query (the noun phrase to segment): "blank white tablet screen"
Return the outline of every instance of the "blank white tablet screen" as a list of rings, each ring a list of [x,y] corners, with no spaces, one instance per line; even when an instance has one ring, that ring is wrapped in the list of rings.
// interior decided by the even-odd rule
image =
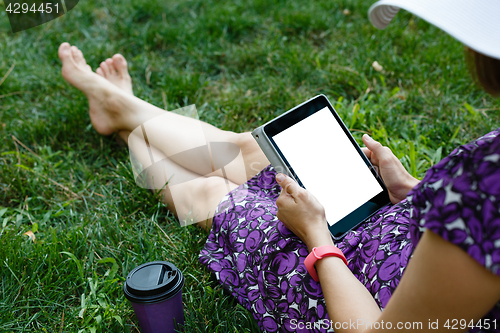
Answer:
[[[328,108],[326,107],[285,130],[273,136],[275,142],[307,190],[311,192],[324,207],[328,223],[333,225],[375,196],[384,190],[379,184]]]

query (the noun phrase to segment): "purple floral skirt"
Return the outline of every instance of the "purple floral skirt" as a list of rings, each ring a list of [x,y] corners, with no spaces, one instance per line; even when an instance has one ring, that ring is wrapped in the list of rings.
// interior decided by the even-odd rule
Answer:
[[[254,177],[225,196],[218,207],[208,239],[200,254],[200,262],[213,272],[220,283],[236,297],[239,303],[252,312],[263,332],[327,332],[325,320],[329,320],[320,284],[314,281],[307,272],[303,263],[308,251],[304,243],[284,226],[276,217],[277,209],[275,201],[282,190],[275,180],[276,171],[270,165]],[[346,256],[351,270],[372,294],[380,307],[384,308],[399,282],[413,250],[409,229],[409,204],[405,200],[397,204],[385,208],[353,230],[336,243]]]

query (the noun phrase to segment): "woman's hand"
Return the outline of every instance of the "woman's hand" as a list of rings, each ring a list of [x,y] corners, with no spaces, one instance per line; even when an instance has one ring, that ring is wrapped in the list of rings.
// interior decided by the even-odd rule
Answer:
[[[324,207],[319,202],[311,193],[301,187],[291,178],[283,174],[279,173],[276,177],[277,182],[282,188],[281,193],[276,202],[278,208],[277,217],[291,231],[303,241],[308,247],[310,252],[314,247],[325,245],[334,245],[327,225]]]
[[[393,204],[397,203],[406,198],[409,191],[419,183],[419,180],[411,176],[406,170],[399,160],[388,147],[384,147],[378,142],[374,140],[366,134],[362,137],[366,147],[361,148],[372,164],[377,170],[379,174],[382,178],[389,191],[390,199]]]

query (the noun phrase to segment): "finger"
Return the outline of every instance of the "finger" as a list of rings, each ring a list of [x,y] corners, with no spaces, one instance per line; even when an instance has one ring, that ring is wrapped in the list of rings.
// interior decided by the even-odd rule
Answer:
[[[367,148],[373,152],[376,153],[376,151],[380,149],[383,146],[377,141],[376,141],[368,135],[366,134],[364,134],[362,138],[363,141]]]
[[[287,193],[285,189],[282,189],[281,193],[280,194],[276,200],[276,205],[278,209],[278,212],[283,209],[285,209],[285,210],[296,203],[295,199],[289,194]]]
[[[282,207],[286,206],[289,202],[293,203],[295,202],[292,196],[287,193],[286,192],[283,188],[280,194],[276,200],[276,204],[279,211],[280,207]]]
[[[372,153],[367,147],[363,147],[361,148],[363,152],[368,159],[371,159],[371,153]]]
[[[282,188],[280,194],[280,196],[290,196],[287,192],[285,188]]]
[[[364,136],[363,134],[363,141],[368,149],[371,150],[372,154],[372,158],[374,157],[373,155],[375,155],[377,160],[380,161],[390,161],[392,156],[392,152],[388,147],[384,147],[381,143],[372,139],[369,135],[365,134]]]
[[[282,192],[289,194],[293,197],[296,198],[298,193],[300,190],[300,186],[291,178],[283,174],[279,173],[278,175],[277,173],[276,179],[278,183],[282,188]]]

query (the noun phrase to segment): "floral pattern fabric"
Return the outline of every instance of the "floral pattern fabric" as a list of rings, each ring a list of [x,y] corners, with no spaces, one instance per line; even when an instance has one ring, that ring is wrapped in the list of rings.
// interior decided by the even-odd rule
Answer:
[[[421,183],[409,194],[408,198],[395,205],[385,207],[355,229],[346,234],[336,245],[344,252],[350,269],[356,277],[370,292],[380,307],[384,308],[398,284],[412,254],[414,246],[425,228],[429,228],[447,240],[460,246],[476,260],[496,274],[500,274],[500,154],[500,129],[467,145],[461,146],[446,158],[428,171]],[[219,204],[208,239],[200,254],[200,260],[246,309],[251,311],[263,332],[322,332],[329,331],[323,323],[329,320],[320,284],[315,282],[307,272],[303,263],[308,253],[306,245],[286,228],[276,217],[277,208],[275,202],[281,190],[275,179],[276,171],[269,165],[257,175],[227,195]],[[494,309],[488,316],[500,320],[500,312]],[[311,323],[319,324],[311,328]]]
[[[496,275],[500,275],[500,128],[470,143],[457,148],[450,155],[428,171],[421,183],[409,193],[408,199],[411,203],[411,213],[410,232],[413,243],[417,243],[424,230],[428,229],[439,235],[444,239],[460,247],[480,264]],[[500,332],[500,302],[483,318],[488,318],[493,324],[487,332]],[[474,327],[471,332],[485,331]]]
[[[329,325],[325,320],[329,320],[320,284],[314,281],[307,272],[303,263],[308,251],[304,243],[284,226],[276,217],[277,209],[275,202],[282,188],[275,181],[276,172],[269,166],[253,178],[228,194],[220,203],[207,241],[200,255],[200,260],[232,294],[243,306],[252,312],[263,332],[326,332]],[[384,307],[399,281],[413,249],[409,235],[409,215],[408,204],[406,200],[394,206],[386,207],[356,229],[351,231],[336,245],[344,252],[350,268],[358,279],[369,289],[380,306]],[[309,323],[317,323],[317,327],[305,328]]]

